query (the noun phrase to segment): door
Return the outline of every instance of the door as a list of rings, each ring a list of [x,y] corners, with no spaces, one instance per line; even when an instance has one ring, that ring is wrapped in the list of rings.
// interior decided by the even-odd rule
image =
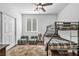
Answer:
[[[2,32],[2,28],[1,30],[2,25],[1,21],[2,17],[1,16],[2,14],[0,12],[0,45],[2,42],[2,38],[1,36]]]
[[[3,14],[3,44],[8,44],[10,45],[6,48],[8,49],[14,46],[15,44],[15,19],[9,16]]]

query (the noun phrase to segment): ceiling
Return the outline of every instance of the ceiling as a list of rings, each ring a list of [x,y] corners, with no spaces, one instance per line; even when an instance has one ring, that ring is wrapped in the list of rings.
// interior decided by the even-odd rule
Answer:
[[[48,6],[43,7],[45,8],[46,12],[40,11],[42,10],[38,11],[34,11],[34,9],[37,7],[33,4],[35,3],[7,3],[9,7],[10,6],[15,7],[20,13],[29,14],[59,14],[57,13],[61,12],[62,9],[68,5],[68,3],[53,3],[53,5],[49,6]]]

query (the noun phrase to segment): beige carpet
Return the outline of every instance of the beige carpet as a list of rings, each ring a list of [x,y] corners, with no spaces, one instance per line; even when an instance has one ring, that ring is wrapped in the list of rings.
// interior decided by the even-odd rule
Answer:
[[[42,45],[18,45],[13,48],[7,51],[6,55],[9,56],[46,56],[46,54],[45,47]]]

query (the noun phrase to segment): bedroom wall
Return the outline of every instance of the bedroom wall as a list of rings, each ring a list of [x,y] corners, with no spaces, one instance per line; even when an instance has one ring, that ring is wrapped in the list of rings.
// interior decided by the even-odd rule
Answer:
[[[75,21],[79,21],[79,3],[71,3],[65,7],[58,15],[58,18],[57,16],[58,21],[71,21],[69,22],[73,21],[71,22]]]
[[[27,28],[26,24],[28,23],[25,23],[26,21],[24,18],[22,24],[23,22],[23,26],[22,35],[26,35],[30,36],[34,35],[38,35],[38,33],[40,33],[44,34],[46,30],[46,26],[47,26],[51,24],[55,24],[54,23],[56,20],[56,15],[50,15],[52,14],[47,15],[43,14],[44,15],[41,14],[37,15],[39,14],[35,14],[31,15],[32,14],[28,15],[30,14],[25,14],[24,17],[26,17],[27,20],[27,17],[33,18],[33,17],[37,19],[38,21],[38,32],[27,32],[26,28]]]
[[[79,20],[79,3],[71,3],[65,7],[58,15],[57,17],[57,21],[70,22],[78,22]],[[70,31],[62,31],[64,32],[59,31],[59,34],[63,37],[69,40],[70,40]],[[77,39],[77,37],[73,37],[72,40],[76,42],[77,42],[78,37]],[[73,34],[77,36],[77,31],[72,31],[72,36]],[[65,34],[64,35],[64,33],[65,33]]]

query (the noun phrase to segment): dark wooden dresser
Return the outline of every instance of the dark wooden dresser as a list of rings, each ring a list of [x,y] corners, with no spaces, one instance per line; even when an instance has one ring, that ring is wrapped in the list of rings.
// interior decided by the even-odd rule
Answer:
[[[0,56],[6,56],[6,47],[9,45],[7,44],[0,44]]]

